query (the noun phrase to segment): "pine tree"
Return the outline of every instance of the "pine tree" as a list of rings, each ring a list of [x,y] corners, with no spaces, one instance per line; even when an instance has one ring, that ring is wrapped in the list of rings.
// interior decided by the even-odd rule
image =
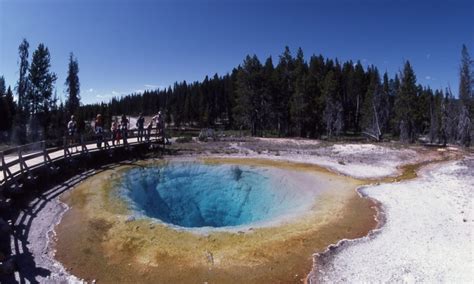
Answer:
[[[387,72],[385,72],[383,78],[381,98],[380,105],[380,121],[382,133],[387,133],[391,131],[390,126],[390,119],[393,114],[393,101],[394,97],[393,92],[391,88],[391,84]]]
[[[6,89],[5,80],[3,76],[0,76],[0,96],[2,96],[6,94]]]
[[[80,84],[78,75],[79,69],[77,58],[74,58],[74,54],[70,52],[68,69],[68,73],[65,84],[66,86],[66,91],[68,94],[66,101],[66,108],[69,115],[75,114],[80,105]]]
[[[15,142],[20,143],[24,143],[26,140],[26,125],[27,119],[29,115],[29,106],[27,102],[27,94],[29,86],[28,74],[27,74],[29,67],[28,56],[29,58],[29,42],[24,38],[18,49],[20,59],[19,62],[19,78],[17,84],[15,88],[17,92],[18,96],[18,108],[16,112],[15,117],[13,135]]]
[[[263,115],[265,102],[263,95],[263,69],[261,64],[255,54],[253,57],[247,56],[245,59],[241,70],[239,71],[237,79],[237,90],[236,88],[237,97],[236,106],[234,110],[235,117],[234,118],[236,122],[242,128],[250,128],[253,136],[257,135],[261,130],[261,119]]]
[[[334,74],[334,71],[330,71],[326,76],[322,85],[322,95],[325,100],[325,107],[323,117],[325,123],[326,131],[328,137],[336,136],[340,134],[344,126],[343,123],[342,111],[343,113],[342,105],[337,98],[337,81]]]
[[[320,56],[312,56],[310,60],[308,76],[307,83],[307,89],[310,97],[309,104],[309,111],[310,119],[309,121],[311,137],[320,137],[324,133],[325,129],[324,121],[323,116],[325,105],[325,101],[321,91],[322,87],[325,77],[325,65],[323,56],[319,55]]]
[[[183,109],[184,120],[191,125],[192,125],[192,119],[193,115],[192,113],[193,109],[191,99],[191,95],[186,95],[185,97]]]
[[[364,100],[365,94],[367,93],[367,89],[366,76],[363,68],[360,62],[358,61],[355,68],[353,76],[353,81],[351,86],[349,87],[351,91],[350,99],[352,103],[351,104],[354,110],[353,114],[354,132],[360,132],[361,128],[361,110]]]
[[[17,109],[16,105],[14,101],[14,96],[10,86],[9,86],[6,93],[5,97],[5,101],[7,108],[8,111],[6,116],[7,124],[7,130],[9,131],[9,135],[11,135],[14,119]]]
[[[57,79],[56,75],[49,70],[50,66],[50,54],[48,48],[41,44],[40,43],[36,51],[33,53],[31,65],[29,69],[29,74],[28,78],[30,83],[27,99],[30,113],[30,138],[34,141],[39,138],[39,131],[41,127],[45,136],[46,136],[50,118],[50,110],[53,103],[53,85]]]
[[[307,91],[306,87],[307,75],[307,66],[304,60],[303,51],[299,47],[295,61],[294,77],[295,81],[294,86],[294,91],[291,98],[290,105],[290,112],[292,121],[295,126],[296,134],[301,137],[305,137],[306,127],[309,120],[308,107],[309,104]]]
[[[12,91],[10,86],[6,89],[5,81],[3,75],[0,78],[0,131],[2,134],[0,140],[4,141],[8,141],[10,137],[12,126],[13,121],[13,117],[15,113],[15,105]]]
[[[431,97],[433,97],[433,91],[429,88],[423,88],[420,84],[417,87],[417,96],[415,100],[413,108],[414,122],[414,132],[420,134],[428,134],[430,130],[430,111]]]
[[[468,51],[466,45],[462,45],[461,60],[460,71],[459,94],[459,98],[463,105],[470,106],[471,102],[473,98],[473,82],[474,78],[472,78],[472,73],[474,70],[471,70],[471,66],[472,62]]]
[[[463,44],[462,51],[460,71],[459,96],[460,102],[459,123],[458,128],[460,140],[461,144],[469,148],[471,141],[471,137],[474,133],[474,129],[473,125],[474,121],[474,105],[473,82],[474,78],[471,77],[472,75],[470,68],[472,63],[466,46]]]
[[[445,147],[448,142],[449,118],[448,111],[448,103],[449,105],[448,97],[448,93],[447,91],[442,101],[441,108],[441,126],[439,131],[440,133],[440,143],[442,143]]]
[[[278,91],[277,88],[277,75],[274,67],[272,58],[268,57],[263,67],[263,88],[262,95],[264,99],[265,103],[264,108],[263,123],[263,127],[269,130],[274,130],[278,129],[277,121],[278,115],[276,109],[277,103],[278,105],[277,98]]]
[[[6,104],[6,100],[5,98],[6,94],[6,90],[5,81],[3,76],[0,76],[0,131],[3,134],[7,131],[7,118],[9,114],[8,105]],[[1,135],[0,139],[3,140],[6,136],[6,135]]]
[[[209,80],[207,75],[199,87],[199,91],[198,96],[199,98],[199,108],[198,106],[200,116],[199,117],[199,125],[202,126],[208,126],[209,124],[210,117],[209,112],[209,107],[208,92]]]
[[[389,123],[392,135],[393,136],[399,136],[400,132],[399,121],[398,122],[397,111],[397,106],[396,102],[398,101],[398,97],[400,89],[400,80],[397,73],[395,75],[394,79],[391,79],[389,85],[390,98],[391,110],[391,114]]]
[[[429,135],[430,143],[435,143],[436,141],[440,143],[442,139],[442,119],[443,115],[442,111],[443,97],[442,91],[436,90],[434,95],[430,96],[430,126]]]
[[[280,58],[279,62],[276,68],[278,79],[277,78],[279,92],[276,94],[278,95],[276,109],[277,114],[278,134],[280,136],[284,135],[288,135],[290,130],[290,100],[292,95],[294,91],[294,81],[293,76],[294,64],[294,60],[292,56],[288,46],[286,46],[284,51]]]
[[[235,98],[237,77],[237,73],[238,73],[236,68],[235,67],[232,71],[225,84],[226,88],[226,98],[227,96],[226,105],[227,114],[226,116],[228,120],[228,124],[227,127],[230,128],[234,127],[233,112],[233,110],[235,106]],[[197,112],[195,115],[198,116]]]
[[[414,108],[416,104],[416,98],[418,89],[416,83],[416,77],[412,68],[409,62],[410,61],[406,61],[403,72],[401,75],[401,81],[399,90],[396,98],[395,105],[395,109],[397,124],[400,130],[400,139],[405,142],[409,142],[413,143],[415,140],[414,117]]]

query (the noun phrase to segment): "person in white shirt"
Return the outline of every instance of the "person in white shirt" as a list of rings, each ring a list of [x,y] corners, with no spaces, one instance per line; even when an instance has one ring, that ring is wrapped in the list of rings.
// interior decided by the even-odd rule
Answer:
[[[155,123],[156,125],[158,134],[161,134],[163,126],[163,117],[161,111],[159,111],[157,115],[155,115],[152,119]]]

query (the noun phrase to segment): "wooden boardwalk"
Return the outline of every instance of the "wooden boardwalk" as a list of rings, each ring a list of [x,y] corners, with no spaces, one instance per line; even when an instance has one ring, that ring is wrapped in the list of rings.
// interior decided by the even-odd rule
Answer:
[[[37,271],[34,261],[27,244],[31,221],[47,202],[79,182],[101,170],[103,166],[113,167],[125,160],[141,157],[150,151],[160,150],[164,151],[165,143],[164,129],[153,128],[150,132],[148,137],[138,137],[138,130],[128,130],[128,139],[122,139],[114,145],[110,132],[87,137],[83,135],[76,137],[79,143],[71,143],[66,137],[61,141],[41,141],[8,149],[0,152],[1,165],[0,178],[0,283],[36,283],[35,279]],[[14,273],[17,267],[18,271]]]
[[[63,140],[63,145],[59,147],[47,147],[47,141],[41,141],[8,149],[0,152],[1,165],[0,178],[0,185],[2,189],[9,188],[21,187],[21,181],[35,178],[31,171],[47,166],[50,170],[55,170],[55,166],[58,161],[78,158],[81,156],[98,152],[105,151],[113,152],[116,149],[132,147],[138,145],[161,142],[164,148],[164,131],[159,132],[157,128],[153,128],[148,138],[143,136],[139,139],[137,130],[128,130],[128,139],[120,139],[120,144],[116,143],[114,146],[110,133],[104,133],[99,140],[97,136],[92,136],[87,138],[83,136],[78,137],[79,143],[70,144],[65,136]],[[100,141],[100,147],[98,147],[98,141]]]

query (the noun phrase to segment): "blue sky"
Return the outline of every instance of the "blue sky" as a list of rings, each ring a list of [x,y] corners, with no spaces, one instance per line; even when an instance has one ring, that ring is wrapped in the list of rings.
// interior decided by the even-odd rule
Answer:
[[[419,83],[437,88],[450,86],[457,93],[461,45],[465,43],[474,56],[474,1],[391,1],[387,0],[331,1],[291,1],[247,0],[201,1],[197,0],[137,1],[88,0],[84,1],[62,0],[0,0],[0,75],[4,76],[8,85],[14,86],[18,78],[18,46],[24,37],[30,42],[30,56],[39,43],[43,43],[50,49],[52,69],[58,76],[56,87],[58,95],[64,97],[64,83],[67,70],[68,54],[72,51],[79,60],[82,102],[88,103],[103,100],[108,101],[112,96],[161,87],[183,80],[189,81],[202,80],[206,75],[225,74],[241,63],[247,54],[255,54],[263,61],[271,54],[275,63],[287,44],[295,54],[297,48],[301,46],[307,59],[313,54],[344,60],[360,60],[364,65],[375,64],[381,72],[388,71],[391,77],[402,68],[404,60],[410,60],[416,72]]]

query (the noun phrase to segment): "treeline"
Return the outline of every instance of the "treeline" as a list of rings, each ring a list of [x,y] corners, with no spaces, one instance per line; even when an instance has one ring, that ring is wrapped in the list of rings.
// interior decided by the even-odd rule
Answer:
[[[68,97],[65,105],[58,101],[54,86],[57,79],[56,74],[50,71],[50,64],[51,58],[48,48],[43,44],[39,44],[36,50],[32,53],[31,64],[29,60],[29,44],[27,40],[23,40],[19,47],[19,78],[14,88],[17,94],[17,98],[14,102],[11,86],[6,89],[4,77],[0,76],[0,126],[1,138],[3,142],[11,141],[16,144],[22,144],[47,139],[56,139],[63,136],[68,114],[79,112],[79,94],[78,63],[70,53],[69,72],[66,82]]]
[[[165,111],[167,122],[177,126],[224,127],[228,129],[249,129],[254,136],[271,135],[319,138],[323,136],[334,137],[345,135],[367,135],[379,141],[389,135],[407,142],[415,142],[419,136],[428,137],[431,143],[461,143],[469,146],[473,132],[473,87],[472,62],[465,46],[463,46],[460,73],[459,99],[454,98],[450,90],[434,90],[417,84],[416,76],[410,63],[406,61],[403,71],[391,78],[385,72],[382,76],[374,65],[364,68],[360,62],[342,62],[313,55],[307,63],[300,48],[294,57],[287,46],[276,65],[270,57],[263,63],[255,56],[247,56],[242,64],[224,76],[207,77],[201,82],[188,83],[184,81],[164,90],[147,91],[114,99],[109,103],[84,106],[82,110],[90,117],[97,113],[105,113],[109,116],[142,112],[148,116],[159,110]]]
[[[20,141],[62,136],[68,119],[71,114],[77,115],[80,130],[84,131],[86,125],[84,121],[92,119],[98,113],[102,114],[107,125],[114,115],[136,115],[140,113],[151,115],[160,110],[165,114],[166,123],[176,126],[214,127],[249,130],[253,136],[272,135],[282,137],[337,137],[349,135],[365,135],[377,140],[396,137],[405,142],[415,142],[420,136],[427,137],[431,143],[459,143],[469,146],[473,136],[474,100],[472,63],[466,47],[462,47],[460,70],[459,97],[455,98],[450,90],[433,90],[418,84],[411,64],[407,61],[400,73],[391,78],[387,73],[381,74],[375,66],[364,67],[360,62],[344,62],[313,55],[307,62],[300,48],[294,57],[287,46],[275,64],[270,56],[263,63],[255,56],[247,56],[242,64],[223,76],[215,75],[200,82],[188,83],[184,81],[162,90],[147,91],[116,98],[107,103],[80,105],[79,69],[77,60],[71,53],[66,83],[68,96],[65,104],[59,103],[53,93],[56,75],[49,71],[49,51],[41,43],[33,55],[32,64],[28,65],[28,44],[25,40],[20,46],[20,76],[16,88],[18,101],[13,103],[11,89],[2,92],[2,108],[7,105],[9,116],[4,127],[10,138]]]

